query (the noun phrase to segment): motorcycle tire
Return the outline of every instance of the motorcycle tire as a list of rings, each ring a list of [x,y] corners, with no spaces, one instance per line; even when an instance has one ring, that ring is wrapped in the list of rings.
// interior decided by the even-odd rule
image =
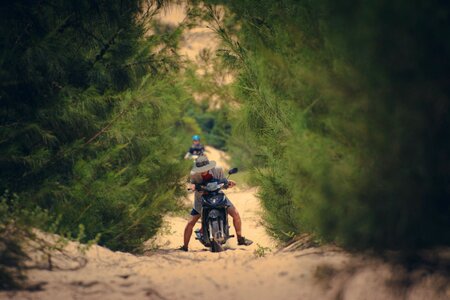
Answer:
[[[214,240],[212,240],[211,243],[211,251],[214,252],[222,252],[223,250],[223,246],[222,248],[221,244]],[[219,232],[219,226],[218,221],[213,221],[211,225],[212,232],[212,236],[215,237],[216,237],[217,232]]]
[[[222,246],[216,241],[212,241],[211,244],[211,251],[216,253],[218,252],[222,252],[224,250]]]

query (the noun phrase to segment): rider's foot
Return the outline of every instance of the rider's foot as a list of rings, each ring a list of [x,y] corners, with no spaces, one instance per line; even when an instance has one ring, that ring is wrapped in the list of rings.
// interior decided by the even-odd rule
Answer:
[[[252,241],[241,236],[242,237],[238,237],[238,245],[242,245],[247,246],[251,245],[254,242]]]
[[[179,248],[177,249],[183,251],[188,252],[188,247],[184,245]]]

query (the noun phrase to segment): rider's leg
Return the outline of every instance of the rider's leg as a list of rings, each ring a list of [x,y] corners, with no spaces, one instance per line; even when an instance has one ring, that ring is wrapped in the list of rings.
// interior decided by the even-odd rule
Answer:
[[[187,250],[192,233],[193,229],[195,225],[199,219],[201,215],[199,214],[195,215],[192,215],[191,218],[187,224],[184,231],[184,245],[186,248]]]
[[[242,245],[247,246],[251,245],[254,242],[242,236],[242,230],[241,219],[239,213],[235,207],[233,206],[232,206],[228,208],[228,212],[231,216],[233,218],[233,222],[236,232],[238,243],[238,245]]]
[[[228,213],[233,219],[233,224],[238,238],[242,236],[242,226],[241,219],[239,213],[235,207],[233,206],[228,208]]]

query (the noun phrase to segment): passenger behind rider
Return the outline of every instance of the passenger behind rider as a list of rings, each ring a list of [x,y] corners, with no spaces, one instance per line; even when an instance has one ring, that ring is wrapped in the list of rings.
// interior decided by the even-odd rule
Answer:
[[[225,178],[224,173],[222,168],[217,166],[215,161],[209,161],[206,156],[200,156],[196,161],[190,175],[191,189],[195,190],[195,184],[204,184],[213,180],[220,180]],[[200,218],[202,209],[201,200],[202,192],[195,191],[194,206],[191,212],[191,217],[186,226],[184,232],[184,244],[179,250],[188,251],[188,247],[194,226]],[[226,196],[228,207],[228,213],[233,219],[233,223],[236,233],[238,245],[242,245],[247,246],[252,244],[252,241],[242,236],[242,230],[241,219],[238,211],[228,198]],[[228,188],[234,187],[237,184],[232,180],[228,180]]]
[[[198,135],[194,135],[192,138],[192,144],[188,151],[184,157],[184,159],[188,159],[192,157],[190,156],[196,155],[201,156],[199,155],[203,155],[205,150],[204,146],[200,143],[200,136]]]

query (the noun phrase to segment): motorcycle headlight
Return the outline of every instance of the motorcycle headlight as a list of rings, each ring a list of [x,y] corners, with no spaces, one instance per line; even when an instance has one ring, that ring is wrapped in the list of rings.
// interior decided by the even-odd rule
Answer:
[[[209,218],[218,218],[220,214],[221,213],[217,210],[211,210],[208,215]]]

